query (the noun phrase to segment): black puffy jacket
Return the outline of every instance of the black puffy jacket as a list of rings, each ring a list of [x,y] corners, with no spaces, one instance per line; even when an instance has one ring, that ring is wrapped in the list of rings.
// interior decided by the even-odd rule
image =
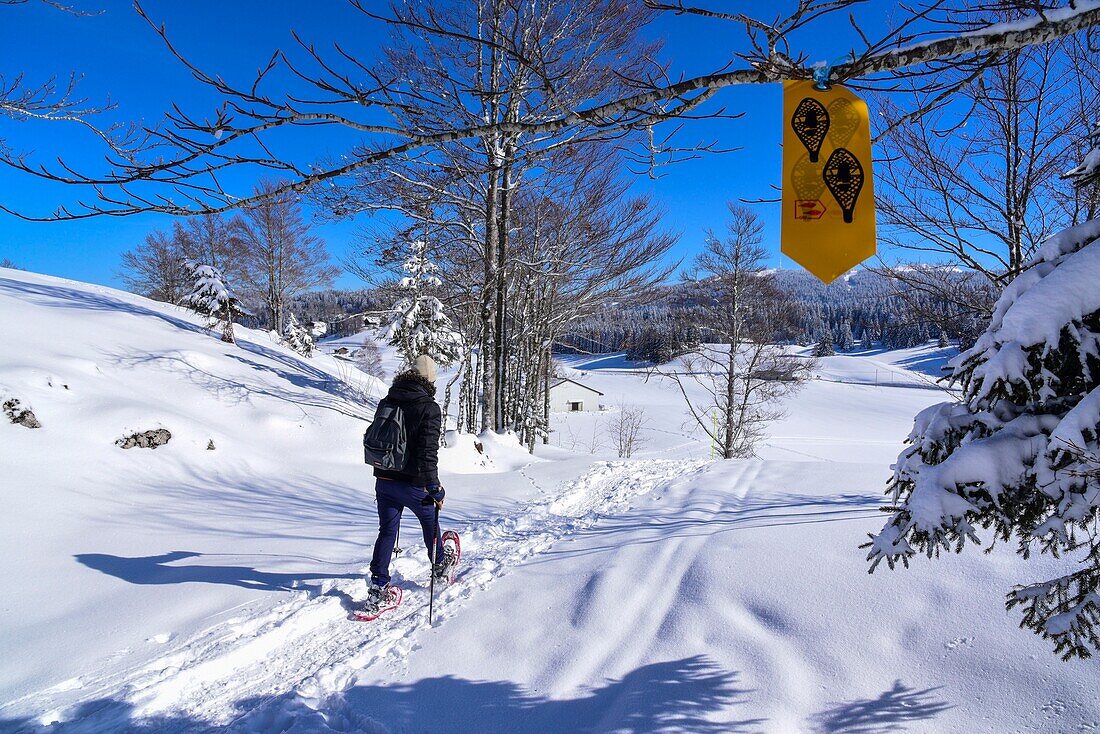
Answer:
[[[438,486],[438,451],[441,429],[441,410],[435,399],[435,386],[417,374],[403,373],[396,377],[387,395],[379,402],[379,408],[387,404],[400,406],[404,414],[408,449],[405,471],[398,472],[374,469],[374,477],[402,481],[417,487]]]

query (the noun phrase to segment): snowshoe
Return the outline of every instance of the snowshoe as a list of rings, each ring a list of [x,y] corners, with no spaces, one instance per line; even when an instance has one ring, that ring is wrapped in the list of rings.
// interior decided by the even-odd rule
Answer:
[[[449,585],[454,582],[456,569],[461,557],[461,545],[459,536],[454,530],[448,530],[442,534],[443,557],[437,561],[433,570],[433,574],[437,582]]]
[[[349,614],[349,619],[356,621],[373,621],[383,614],[397,608],[401,602],[404,594],[400,587],[389,585],[382,587],[372,585],[369,591],[367,600],[356,606]]]

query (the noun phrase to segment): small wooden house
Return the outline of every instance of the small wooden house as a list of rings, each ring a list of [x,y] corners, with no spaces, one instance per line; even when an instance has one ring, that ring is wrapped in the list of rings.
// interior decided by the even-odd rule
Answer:
[[[600,392],[569,378],[556,378],[550,382],[550,408],[552,412],[578,412],[597,411],[601,408],[599,400],[604,394]]]

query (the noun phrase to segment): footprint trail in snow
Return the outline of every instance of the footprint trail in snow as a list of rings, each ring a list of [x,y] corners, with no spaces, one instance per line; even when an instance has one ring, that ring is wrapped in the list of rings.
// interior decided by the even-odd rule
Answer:
[[[226,727],[228,731],[249,731],[315,714],[332,697],[354,685],[358,671],[381,662],[398,669],[427,625],[427,587],[415,581],[428,575],[428,564],[413,553],[394,564],[407,593],[400,609],[369,624],[348,622],[345,602],[366,596],[366,580],[327,582],[317,591],[302,593],[272,608],[224,621],[187,640],[172,640],[170,651],[140,667],[97,680],[85,680],[78,699],[68,698],[61,709],[48,691],[41,694],[41,710],[53,710],[41,722],[66,721],[66,711],[93,700],[125,701],[126,707],[108,706],[93,724],[100,726],[122,725],[160,716],[200,726]],[[464,566],[455,585],[438,592],[434,625],[446,624],[462,612],[463,602],[532,556],[545,552],[556,542],[597,524],[601,516],[625,508],[634,498],[705,467],[705,461],[646,460],[600,463],[556,493],[520,508],[515,513],[459,529],[464,543]],[[344,712],[348,724],[361,729],[383,728],[351,711]],[[121,720],[111,722],[112,711],[131,708]],[[83,725],[92,725],[85,715]]]

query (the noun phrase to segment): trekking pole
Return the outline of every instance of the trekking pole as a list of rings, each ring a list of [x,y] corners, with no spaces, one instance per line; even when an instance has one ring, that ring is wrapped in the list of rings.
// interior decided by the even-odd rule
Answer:
[[[430,590],[429,617],[429,626],[431,626],[434,606],[434,587],[436,558],[438,545],[439,529],[439,507],[438,503],[434,503],[434,517],[435,520],[433,542],[431,552],[431,567]]]
[[[393,555],[398,556],[401,554],[402,550],[400,546],[400,517],[397,528],[397,533]]]

